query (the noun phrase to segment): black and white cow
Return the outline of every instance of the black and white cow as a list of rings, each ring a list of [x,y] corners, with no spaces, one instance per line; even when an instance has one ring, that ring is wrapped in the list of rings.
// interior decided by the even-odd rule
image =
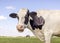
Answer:
[[[32,31],[33,33],[34,35],[35,33],[35,37],[36,36],[41,40],[45,42],[43,43],[50,43],[51,37],[54,36],[59,36],[60,34],[60,11],[58,10],[53,11],[55,10],[41,10],[34,12],[29,12],[29,10],[24,8],[23,8],[21,9],[20,9],[18,13],[11,13],[9,16],[13,18],[17,18],[18,19],[17,30],[23,32],[23,31],[26,27]]]

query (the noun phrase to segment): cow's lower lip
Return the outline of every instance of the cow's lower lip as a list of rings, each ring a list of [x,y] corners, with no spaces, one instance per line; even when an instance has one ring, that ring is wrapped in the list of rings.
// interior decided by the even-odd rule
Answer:
[[[18,29],[17,28],[18,32],[23,32],[25,30],[23,29]]]

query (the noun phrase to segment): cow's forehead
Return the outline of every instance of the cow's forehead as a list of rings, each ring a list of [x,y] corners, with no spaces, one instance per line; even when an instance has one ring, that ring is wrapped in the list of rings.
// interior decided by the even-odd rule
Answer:
[[[19,10],[17,14],[19,14],[17,15],[21,17],[26,15],[28,11],[28,9],[27,8],[23,8]]]

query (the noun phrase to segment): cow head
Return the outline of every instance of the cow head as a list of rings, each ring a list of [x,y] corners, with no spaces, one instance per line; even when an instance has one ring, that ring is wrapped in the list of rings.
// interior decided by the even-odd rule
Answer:
[[[17,27],[17,30],[22,32],[26,27],[29,27],[30,28],[28,25],[28,24],[31,25],[31,21],[30,21],[31,20],[30,17],[34,20],[34,22],[38,22],[40,18],[38,20],[37,13],[36,12],[29,12],[29,10],[28,9],[20,9],[20,11],[18,13],[11,13],[9,16],[13,18],[17,18],[18,19],[18,23],[16,27]],[[36,23],[36,25],[40,23]],[[28,21],[30,22],[28,23]],[[29,24],[30,23],[30,24]]]
[[[13,18],[17,18],[18,19],[18,23],[16,27],[17,27],[17,30],[22,32],[24,29],[25,28],[26,28],[28,23],[29,17],[29,10],[27,9],[23,9],[25,8],[21,9],[20,10],[18,13],[11,13],[9,16]]]

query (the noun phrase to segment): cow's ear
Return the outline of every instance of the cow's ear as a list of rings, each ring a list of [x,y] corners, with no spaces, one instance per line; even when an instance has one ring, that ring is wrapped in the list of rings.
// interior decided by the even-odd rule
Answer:
[[[17,16],[17,14],[15,13],[11,13],[9,16],[13,18],[16,18]]]
[[[37,13],[33,11],[34,12],[30,12],[29,14],[32,18],[33,17],[37,15]]]

